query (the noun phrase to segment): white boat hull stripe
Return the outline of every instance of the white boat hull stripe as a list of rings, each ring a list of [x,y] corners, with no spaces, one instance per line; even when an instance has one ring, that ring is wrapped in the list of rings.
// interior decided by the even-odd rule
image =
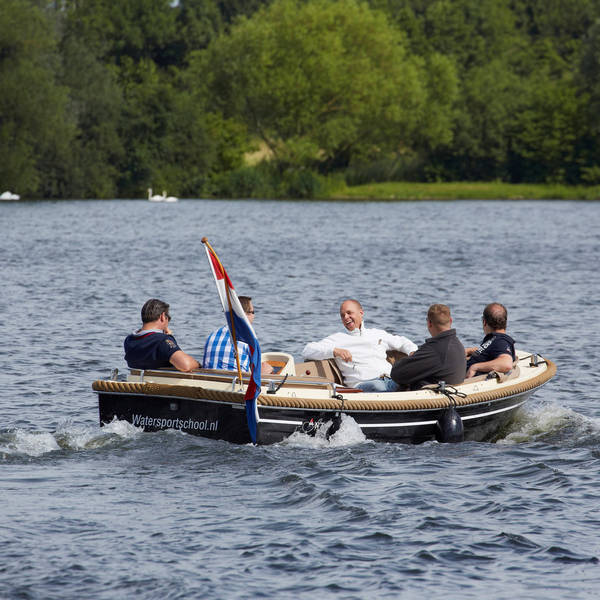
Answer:
[[[376,428],[403,427],[410,427],[436,424],[437,420],[432,420],[428,421],[420,421],[397,423],[359,424],[361,429]],[[484,417],[504,412],[515,409],[523,405],[525,401],[500,409],[466,416],[461,418],[463,421],[475,419]],[[258,423],[268,423],[300,426],[304,421],[295,421],[272,419],[265,419],[259,418]]]

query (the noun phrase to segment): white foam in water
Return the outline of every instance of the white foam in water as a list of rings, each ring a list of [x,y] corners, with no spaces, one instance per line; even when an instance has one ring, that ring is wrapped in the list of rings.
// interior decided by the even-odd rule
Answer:
[[[333,421],[328,421],[319,426],[314,436],[309,435],[298,431],[295,432],[282,442],[283,444],[311,448],[323,448],[351,446],[365,442],[366,438],[359,426],[353,418],[342,413],[341,418],[341,424],[339,430],[327,440],[326,434]]]
[[[103,426],[101,430],[104,433],[109,433],[117,435],[125,439],[129,439],[134,438],[144,432],[143,427],[137,427],[127,421],[123,420],[120,421],[115,418],[109,423]]]
[[[11,455],[25,455],[34,457],[38,457],[53,451],[60,450],[60,447],[55,438],[52,434],[43,432],[35,432],[33,433],[21,430],[18,430],[2,435],[4,443],[0,448],[0,454]]]
[[[78,426],[74,425],[69,421],[64,422],[58,429],[56,434],[61,447],[77,450],[96,448],[106,445],[107,439],[115,435],[124,439],[130,439],[134,438],[142,432],[142,429],[134,426],[126,421],[113,420],[112,422],[101,428],[88,426]]]
[[[87,450],[104,446],[113,442],[115,436],[124,439],[133,439],[142,433],[144,429],[136,427],[127,421],[114,421],[101,428],[89,426],[81,426],[73,425],[69,420],[62,423],[54,434],[45,432],[30,432],[22,430],[17,430],[3,434],[0,438],[0,455],[11,456],[24,455],[34,457],[38,457],[51,452],[63,449],[78,450]]]
[[[75,449],[87,449],[100,448],[104,446],[112,444],[115,440],[115,436],[123,440],[135,439],[143,433],[143,427],[137,427],[125,420],[120,421],[115,418],[109,423],[100,428],[94,428],[90,430],[83,430],[71,432],[68,438],[69,442],[69,446]]]
[[[513,431],[497,442],[500,444],[514,444],[521,443],[533,440],[539,437],[557,432],[570,425],[591,425],[592,421],[571,410],[555,404],[545,404],[531,409],[521,410],[512,425]]]

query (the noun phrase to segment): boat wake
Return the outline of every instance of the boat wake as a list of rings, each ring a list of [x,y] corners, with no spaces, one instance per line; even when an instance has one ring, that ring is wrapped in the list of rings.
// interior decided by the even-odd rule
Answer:
[[[76,451],[96,449],[112,445],[123,440],[132,439],[143,433],[142,428],[136,427],[126,421],[115,421],[101,428],[92,426],[79,426],[68,423],[62,424],[54,433],[38,431],[29,431],[21,429],[8,430],[0,433],[0,459],[23,456],[32,457],[39,457],[56,451]]]
[[[348,415],[342,414],[340,427],[334,434],[327,437],[327,432],[332,424],[331,420],[319,424],[314,433],[309,434],[296,431],[280,443],[280,445],[311,448],[325,448],[350,446],[364,443],[367,439],[354,419]]]
[[[539,441],[563,446],[576,447],[600,444],[600,420],[587,417],[570,409],[554,404],[544,403],[522,409],[515,414],[515,418],[497,441],[498,444],[516,444]]]
[[[135,439],[143,434],[143,428],[137,427],[126,421],[114,420],[103,427],[74,425],[71,421],[61,424],[54,433],[19,429],[0,431],[0,460],[22,457],[39,457],[55,452],[92,450],[119,445],[124,441]],[[514,419],[496,440],[496,444],[511,445],[535,442],[571,447],[599,446],[600,442],[600,420],[587,417],[570,409],[554,404],[539,404],[532,407],[524,408],[517,412]],[[362,444],[368,441],[356,421],[350,416],[342,414],[340,427],[334,434],[326,437],[332,421],[320,423],[312,434],[297,431],[278,444],[282,446],[312,448],[327,448],[344,447]]]
[[[587,417],[570,409],[554,404],[542,403],[534,406],[523,408],[516,413],[514,419],[495,441],[499,444],[510,445],[538,442],[569,447],[578,447],[597,446],[600,442],[600,420]],[[350,446],[364,443],[367,439],[354,419],[342,413],[342,422],[339,430],[327,439],[327,433],[332,421],[320,424],[313,435],[296,431],[280,444],[284,446],[315,448],[324,448]]]

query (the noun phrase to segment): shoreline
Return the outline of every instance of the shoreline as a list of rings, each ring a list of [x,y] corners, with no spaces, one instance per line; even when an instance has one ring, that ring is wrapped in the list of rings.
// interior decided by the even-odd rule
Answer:
[[[351,186],[347,186],[333,190],[325,195],[325,199],[338,200],[413,201],[418,200],[587,200],[591,201],[600,200],[600,185],[590,186],[573,186],[558,184],[514,184],[498,182],[460,182],[436,183],[384,182]]]

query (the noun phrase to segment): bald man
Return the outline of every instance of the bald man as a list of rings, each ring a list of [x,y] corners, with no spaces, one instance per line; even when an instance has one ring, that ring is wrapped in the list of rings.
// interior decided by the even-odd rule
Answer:
[[[494,371],[500,373],[507,373],[512,369],[516,356],[513,339],[506,334],[507,318],[507,310],[502,304],[495,302],[485,306],[482,318],[482,324],[485,337],[479,347],[470,347],[465,349],[467,360],[467,378]]]
[[[340,307],[340,315],[345,331],[335,333],[317,342],[308,343],[302,351],[303,360],[322,360],[334,358],[343,376],[345,385],[350,387],[359,388],[365,392],[380,392],[397,391],[397,386],[390,378],[391,365],[387,360],[386,350],[396,350],[409,354],[417,349],[417,345],[405,337],[390,334],[380,329],[367,329],[364,325],[364,311],[359,301],[352,299],[343,301]]]

